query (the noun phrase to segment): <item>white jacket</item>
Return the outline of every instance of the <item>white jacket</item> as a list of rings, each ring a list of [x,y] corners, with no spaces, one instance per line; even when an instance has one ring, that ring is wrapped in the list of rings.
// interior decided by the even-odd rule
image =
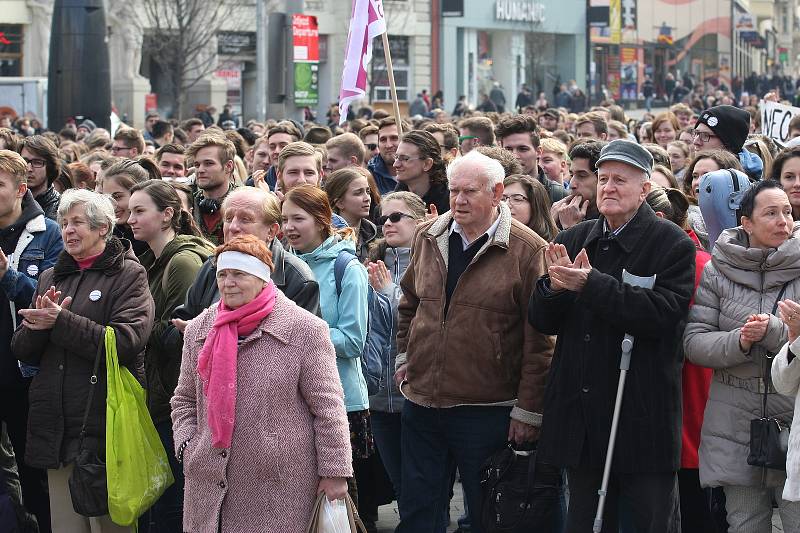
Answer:
[[[778,393],[794,398],[794,415],[792,421],[788,447],[786,471],[787,478],[783,490],[783,499],[789,501],[800,501],[800,361],[797,356],[800,355],[800,337],[793,342],[785,344],[774,358],[771,369],[771,375],[774,387]],[[795,357],[789,363],[787,354],[790,348]]]

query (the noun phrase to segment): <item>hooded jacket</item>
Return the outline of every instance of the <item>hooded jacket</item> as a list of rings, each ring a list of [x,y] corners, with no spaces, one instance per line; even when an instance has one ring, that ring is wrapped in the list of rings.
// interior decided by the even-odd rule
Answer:
[[[761,417],[763,381],[765,358],[774,356],[787,341],[787,330],[779,318],[772,314],[764,339],[753,345],[749,353],[741,352],[739,341],[741,328],[751,314],[772,312],[782,287],[787,284],[782,298],[797,300],[800,296],[800,226],[795,226],[792,236],[776,249],[751,248],[747,235],[741,227],[725,230],[718,239],[697,290],[684,337],[685,356],[693,363],[715,369],[702,427],[699,454],[700,483],[704,486],[761,486],[763,469],[748,465],[750,420]],[[776,416],[785,423],[791,423],[793,399],[777,394],[768,394],[768,416]],[[769,488],[782,484],[786,473],[767,468],[765,481]]]
[[[361,371],[360,357],[363,351],[367,332],[368,308],[367,303],[368,281],[366,269],[359,262],[351,261],[345,270],[341,285],[341,295],[337,295],[334,273],[334,263],[340,252],[346,250],[355,254],[355,246],[352,240],[333,235],[311,252],[298,255],[311,269],[319,285],[322,317],[328,324],[332,343],[335,349],[339,374],[344,389],[346,410],[350,412],[365,410],[369,407],[366,383]]]
[[[62,238],[57,224],[44,216],[43,210],[28,191],[22,199],[22,212],[18,220],[8,227],[0,230],[0,246],[9,259],[9,268],[0,278],[0,337],[3,348],[0,352],[0,386],[23,383],[17,360],[11,356],[10,344],[13,332],[21,321],[17,311],[29,307],[40,275],[55,264],[57,258],[63,249]]]
[[[409,265],[411,258],[411,248],[405,247],[386,247],[382,259],[391,276],[391,280],[380,292],[389,298],[392,306],[393,316],[393,328],[396,333],[399,319],[398,311],[402,290],[400,286],[400,281]],[[379,391],[369,397],[370,410],[391,413],[401,413],[404,399],[393,378],[397,353],[396,335],[392,335],[392,345],[388,365],[385,364],[384,373]]]
[[[368,161],[367,168],[372,174],[378,186],[379,191],[381,195],[385,195],[395,190],[398,184],[397,179],[393,176],[391,174],[386,164],[379,153]]]
[[[57,216],[58,205],[60,200],[60,195],[51,184],[49,185],[46,191],[35,197],[36,202],[40,205],[46,217],[52,220],[56,220]]]
[[[107,243],[104,251],[91,267],[81,271],[74,259],[66,251],[60,254],[55,266],[42,274],[35,295],[42,295],[52,286],[74,300],[68,309],[62,309],[50,331],[34,331],[24,327],[17,328],[12,341],[12,354],[23,362],[41,367],[39,373],[34,377],[29,390],[29,419],[25,461],[31,467],[55,469],[73,461],[77,455],[82,421],[87,402],[94,361],[103,338],[105,325],[115,329],[119,364],[128,368],[140,382],[144,382],[143,353],[153,323],[154,305],[148,289],[146,272],[126,243],[112,237]],[[106,381],[105,359],[101,355],[100,370],[86,428],[86,446],[97,450],[103,458],[105,449]]]
[[[358,236],[358,241],[356,247],[356,254],[362,263],[367,259],[370,245],[378,236],[378,229],[376,225],[366,218],[361,220]]]
[[[147,270],[149,289],[155,303],[155,323],[149,338],[145,356],[149,408],[155,424],[171,419],[169,401],[175,389],[180,370],[181,350],[165,345],[162,341],[164,332],[170,325],[169,321],[174,310],[182,303],[198,272],[208,257],[212,255],[213,249],[209,243],[202,238],[189,235],[178,235],[167,244],[157,259],[151,250],[146,251],[140,258],[142,264]]]

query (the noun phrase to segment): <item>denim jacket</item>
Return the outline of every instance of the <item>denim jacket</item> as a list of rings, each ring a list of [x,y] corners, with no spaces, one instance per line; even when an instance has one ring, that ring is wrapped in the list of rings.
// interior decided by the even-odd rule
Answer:
[[[29,307],[35,291],[39,276],[46,270],[52,267],[63,249],[63,243],[58,225],[52,220],[39,215],[29,221],[21,235],[13,253],[9,258],[9,268],[0,280],[0,287],[5,293],[9,301],[14,330],[18,326],[17,309]],[[30,376],[32,367],[22,367],[23,375]]]

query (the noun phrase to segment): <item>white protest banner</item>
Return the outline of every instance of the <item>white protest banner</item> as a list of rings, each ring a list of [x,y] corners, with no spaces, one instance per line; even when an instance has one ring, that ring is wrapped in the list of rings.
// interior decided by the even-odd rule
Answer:
[[[762,100],[759,105],[759,112],[761,117],[762,129],[762,133],[766,136],[782,144],[790,140],[789,135],[789,124],[794,116],[800,115],[800,108]]]

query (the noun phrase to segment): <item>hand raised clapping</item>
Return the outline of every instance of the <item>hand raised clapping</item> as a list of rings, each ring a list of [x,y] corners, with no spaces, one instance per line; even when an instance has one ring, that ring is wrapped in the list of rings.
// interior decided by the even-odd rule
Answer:
[[[72,297],[68,296],[61,300],[61,291],[57,291],[53,285],[45,294],[36,296],[35,309],[23,309],[19,310],[19,314],[23,317],[23,326],[33,330],[39,331],[52,329],[58,316],[62,309],[68,309],[72,301]]]
[[[545,253],[546,263],[550,280],[551,288],[556,291],[567,290],[578,292],[582,290],[585,285],[592,268],[585,249],[581,249],[574,262],[570,260],[567,250],[562,244],[558,244],[550,243]]]
[[[779,313],[779,317],[789,329],[789,339],[792,343],[800,334],[800,303],[787,299],[778,303]]]

